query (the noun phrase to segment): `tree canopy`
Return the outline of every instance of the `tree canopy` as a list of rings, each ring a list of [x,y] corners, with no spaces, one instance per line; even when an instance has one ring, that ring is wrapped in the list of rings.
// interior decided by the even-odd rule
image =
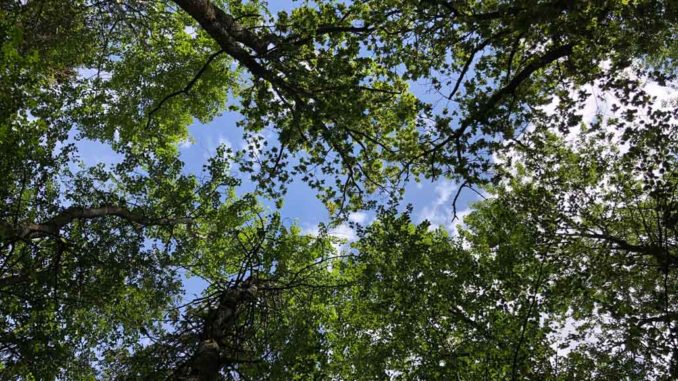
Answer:
[[[0,3],[0,202],[0,380],[256,380],[262,379],[547,380],[669,380],[678,378],[678,137],[677,58],[678,10],[672,1],[446,1],[442,0],[306,1],[291,4],[290,10],[273,11],[273,2],[238,0],[21,0]],[[208,123],[223,112],[237,112],[246,150],[220,146],[199,172],[189,171],[177,148],[195,122]],[[451,220],[459,223],[454,233],[415,218],[402,201],[407,184],[442,179],[457,181]],[[284,202],[290,184],[305,182],[328,209],[332,219],[312,234],[285,220],[275,208]],[[333,235],[330,227],[346,221],[349,211],[373,210],[377,218],[369,224],[352,224],[358,237],[350,243]],[[95,164],[82,160],[80,150],[88,142],[114,151],[117,160]],[[468,187],[483,196],[461,220],[456,212],[459,194]],[[206,286],[193,299],[185,284],[197,278]],[[253,185],[254,191],[242,192],[241,184]],[[597,102],[593,115],[584,111]]]

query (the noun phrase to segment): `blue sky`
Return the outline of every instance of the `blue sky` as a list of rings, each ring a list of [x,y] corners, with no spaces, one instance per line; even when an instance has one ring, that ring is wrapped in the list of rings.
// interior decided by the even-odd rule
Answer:
[[[238,113],[227,111],[207,124],[196,123],[189,127],[190,140],[180,144],[180,155],[185,164],[185,172],[200,174],[209,157],[214,155],[218,146],[224,144],[238,150],[245,147],[242,137],[242,130],[236,124],[241,117]],[[452,201],[457,190],[457,183],[447,180],[439,180],[434,182],[426,181],[407,185],[403,205],[412,204],[414,222],[427,220],[450,231],[454,231],[454,226],[460,221],[452,222]],[[301,181],[295,181],[289,188],[283,207],[280,212],[285,222],[299,224],[306,232],[313,233],[320,222],[328,222],[329,214],[311,189]],[[89,141],[80,141],[78,145],[80,157],[87,165],[102,163],[110,164],[121,159],[105,144]],[[440,94],[430,94],[426,85],[411,82],[411,89],[419,98],[431,102],[435,105],[440,98]],[[478,196],[470,190],[464,190],[457,203],[458,216],[462,217],[472,202],[478,200]],[[283,10],[289,10],[298,5],[300,1],[283,0],[279,1],[270,1],[269,8],[274,13]],[[373,219],[373,212],[352,213],[350,220],[366,225]],[[355,236],[347,224],[334,228],[333,234],[350,240]],[[192,294],[201,288],[200,282],[193,280],[186,284],[188,292]],[[253,185],[244,178],[241,193],[253,189]]]
[[[219,142],[227,144],[234,148],[243,148],[242,131],[235,125],[240,115],[229,111],[206,125],[196,124],[190,127],[190,132],[195,144],[185,144],[181,149],[181,156],[187,166],[198,171],[207,156],[214,153]],[[408,184],[403,205],[412,204],[414,208],[413,216],[417,222],[427,219],[436,225],[444,226],[449,230],[453,230],[452,215],[452,200],[457,189],[457,184],[447,180],[440,180],[435,182],[425,181],[418,184]],[[327,222],[329,215],[325,208],[308,186],[300,181],[296,181],[289,188],[281,214],[286,219],[293,221],[310,231],[321,222]],[[417,97],[436,105],[441,95],[428,93],[430,86],[411,82],[410,87]],[[305,1],[299,0],[269,0],[268,9],[274,14],[282,10],[290,11]],[[478,200],[478,196],[465,188],[457,203],[458,214],[462,214],[472,202]],[[352,216],[357,222],[369,222],[372,214],[368,212]],[[251,187],[251,184],[245,184],[245,188]]]
[[[188,128],[192,141],[181,144],[180,149],[181,158],[185,163],[187,172],[199,173],[206,160],[213,155],[220,144],[224,144],[235,149],[245,148],[241,129],[235,125],[241,116],[237,113],[227,112],[205,125],[197,123]],[[419,220],[428,219],[439,225],[445,225],[451,214],[452,207],[451,202],[456,190],[456,184],[445,179],[434,182],[425,181],[418,184],[408,184],[405,196],[405,203],[411,203],[414,207],[414,216]],[[327,221],[329,216],[325,208],[316,197],[314,192],[305,184],[300,181],[295,181],[290,187],[280,214],[285,218],[295,221],[305,228],[315,226],[320,222]],[[463,191],[457,206],[460,211],[466,208],[469,202],[474,200],[472,191]],[[253,185],[244,179],[243,190],[252,189]]]
[[[189,127],[190,140],[179,145],[180,156],[185,166],[185,172],[200,175],[208,159],[215,154],[218,146],[224,144],[236,149],[243,149],[245,145],[242,136],[242,129],[236,125],[241,115],[234,112],[225,112],[207,124],[195,123]],[[413,208],[413,217],[416,223],[427,219],[435,226],[441,226],[454,234],[454,226],[461,221],[452,221],[452,202],[458,187],[455,182],[448,180],[439,180],[434,182],[424,181],[407,185],[403,205],[411,204]],[[283,207],[280,212],[286,224],[296,223],[307,233],[315,233],[320,222],[328,222],[329,215],[323,204],[318,200],[314,191],[301,181],[296,181],[290,185]],[[100,163],[111,164],[119,161],[122,157],[115,153],[107,144],[84,140],[77,143],[81,160],[88,166]],[[185,300],[190,300],[199,295],[206,285],[204,281],[194,278],[184,278]],[[462,193],[457,203],[457,212],[460,219],[467,212],[470,203],[479,199],[476,194],[466,189]],[[331,230],[333,235],[349,240],[355,239],[355,234],[348,224],[343,224]],[[373,218],[373,212],[365,211],[350,215],[349,219],[362,225],[369,224]],[[420,98],[433,100],[432,94],[427,94],[425,87],[412,84],[412,90]],[[239,193],[243,193],[253,189],[254,185],[245,177]],[[274,210],[270,203],[263,200],[270,210]]]
[[[242,138],[242,130],[235,124],[241,117],[238,113],[227,111],[207,124],[196,123],[189,127],[190,140],[183,143],[180,147],[180,155],[185,164],[186,173],[200,174],[203,166],[221,144],[229,145],[234,149],[242,149],[245,145]],[[452,203],[457,187],[456,183],[446,180],[440,180],[435,182],[425,181],[418,184],[412,183],[407,186],[403,205],[412,204],[414,209],[413,216],[417,222],[427,220],[451,230],[455,228],[451,220],[452,212]],[[300,180],[290,185],[281,214],[286,221],[296,223],[311,232],[320,222],[327,222],[329,214],[311,189]],[[81,141],[78,145],[81,159],[88,165],[100,163],[111,163],[121,159],[106,144],[89,141]],[[439,106],[446,106],[437,103],[441,98],[439,94],[430,94],[428,85],[417,83],[410,83],[411,89],[418,98]],[[270,0],[269,8],[273,14],[283,10],[289,11],[304,1],[292,0]],[[469,204],[479,198],[472,191],[464,190],[457,203],[458,214],[462,214]],[[371,213],[367,212],[351,216],[354,221],[365,223],[371,221]],[[243,178],[242,192],[253,189],[253,185]]]
[[[237,113],[227,112],[206,124],[196,123],[189,127],[190,141],[180,145],[180,155],[185,164],[185,172],[200,174],[209,157],[215,154],[218,145],[225,144],[237,149],[243,148],[242,131],[236,124],[240,117]],[[454,234],[454,227],[459,221],[452,222],[452,201],[457,190],[457,184],[448,180],[439,180],[435,182],[424,181],[407,185],[403,205],[412,204],[415,223],[428,220],[434,225],[441,226]],[[329,221],[329,215],[323,204],[317,199],[314,191],[301,181],[297,181],[290,185],[283,207],[280,212],[286,224],[297,223],[307,234],[317,232],[318,223]],[[78,145],[80,157],[88,166],[100,163],[110,164],[120,160],[120,156],[113,152],[107,144],[89,141],[80,141]],[[208,284],[204,281],[195,277],[184,277],[184,302],[197,298]],[[479,198],[472,191],[464,190],[457,203],[458,216],[462,218],[471,203]],[[355,234],[348,224],[343,224],[331,230],[333,235],[350,241],[355,238]],[[373,217],[373,212],[368,211],[351,214],[348,219],[363,225],[369,224]],[[240,192],[244,192],[254,188],[253,184],[244,179]],[[415,93],[422,91],[414,87]],[[416,94],[423,97],[427,94]]]

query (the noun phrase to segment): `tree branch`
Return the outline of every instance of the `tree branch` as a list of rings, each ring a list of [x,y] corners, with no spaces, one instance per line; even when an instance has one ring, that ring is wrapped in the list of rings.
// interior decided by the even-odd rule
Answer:
[[[172,98],[182,94],[188,95],[189,90],[190,91],[197,81],[207,69],[211,63],[213,61],[220,55],[224,53],[224,50],[220,50],[210,55],[205,63],[196,74],[183,89],[174,92],[168,95],[161,100],[156,107],[149,112],[146,127],[146,129],[149,129],[154,114],[159,111],[163,104]]]
[[[50,236],[58,236],[59,231],[65,226],[76,220],[87,220],[111,216],[115,216],[140,225],[147,226],[164,226],[193,223],[193,219],[189,217],[169,218],[165,217],[161,218],[149,218],[141,214],[136,213],[124,207],[112,205],[108,205],[95,208],[71,207],[67,208],[60,213],[45,222],[39,223],[25,223],[17,226],[2,222],[0,222],[0,236],[4,240],[16,240],[40,238]]]
[[[567,44],[553,49],[531,62],[522,70],[505,86],[499,89],[492,94],[487,101],[482,104],[474,114],[462,121],[461,126],[445,139],[431,148],[423,152],[424,155],[434,152],[453,141],[459,139],[470,125],[472,121],[471,117],[481,113],[480,111],[488,111],[494,109],[503,98],[515,92],[519,86],[531,76],[534,72],[547,66],[551,63],[559,59],[568,55],[572,52],[573,44]]]
[[[294,89],[286,83],[271,70],[259,63],[243,46],[250,48],[258,55],[264,55],[268,49],[268,45],[272,42],[270,38],[262,38],[251,31],[244,28],[231,16],[215,5],[209,0],[172,0],[199,23],[204,30],[215,40],[226,53],[235,59],[243,66],[249,70],[251,74],[258,78],[261,78],[289,93],[295,93]]]

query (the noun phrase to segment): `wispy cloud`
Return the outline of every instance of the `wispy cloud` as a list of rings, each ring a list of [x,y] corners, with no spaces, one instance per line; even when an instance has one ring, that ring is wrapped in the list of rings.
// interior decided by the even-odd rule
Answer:
[[[194,142],[193,141],[191,138],[187,138],[179,143],[179,148],[183,150],[188,149],[192,146]]]
[[[364,225],[370,222],[370,218],[367,213],[363,212],[356,212],[349,214],[348,219],[349,221],[362,225]]]
[[[428,204],[423,207],[417,216],[419,221],[428,220],[432,225],[432,227],[442,227],[456,235],[456,226],[463,221],[463,217],[470,213],[470,209],[466,208],[460,209],[461,200],[457,200],[457,220],[453,221],[454,209],[453,205],[454,197],[459,188],[460,184],[450,180],[442,180],[435,185],[434,190],[435,198]]]

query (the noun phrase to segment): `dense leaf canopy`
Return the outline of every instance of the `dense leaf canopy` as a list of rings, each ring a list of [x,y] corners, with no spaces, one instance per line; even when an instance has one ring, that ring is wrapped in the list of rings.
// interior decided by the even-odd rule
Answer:
[[[678,106],[676,95],[678,10],[672,1],[451,1],[439,0],[311,1],[294,3],[291,10],[274,12],[265,1],[225,0],[11,0],[0,3],[0,330],[0,380],[248,380],[252,379],[561,380],[668,380],[678,378]],[[458,181],[454,203],[466,187],[484,196],[468,213],[453,232],[413,219],[412,209],[401,204],[406,184],[441,179]],[[194,122],[207,123],[229,110],[239,114],[238,127],[249,146],[241,151],[221,145],[199,173],[187,170],[177,148]],[[261,205],[262,198],[281,205],[292,182],[306,182],[333,217],[312,235]],[[334,237],[330,229],[356,210],[374,210],[377,219],[367,226],[352,224],[358,235],[353,243]],[[113,150],[116,160],[94,164],[81,159],[79,148],[91,143]],[[199,297],[188,296],[186,283],[199,278],[205,286]],[[593,101],[600,103],[592,116],[584,112]],[[251,194],[240,191],[243,183],[255,186]]]

